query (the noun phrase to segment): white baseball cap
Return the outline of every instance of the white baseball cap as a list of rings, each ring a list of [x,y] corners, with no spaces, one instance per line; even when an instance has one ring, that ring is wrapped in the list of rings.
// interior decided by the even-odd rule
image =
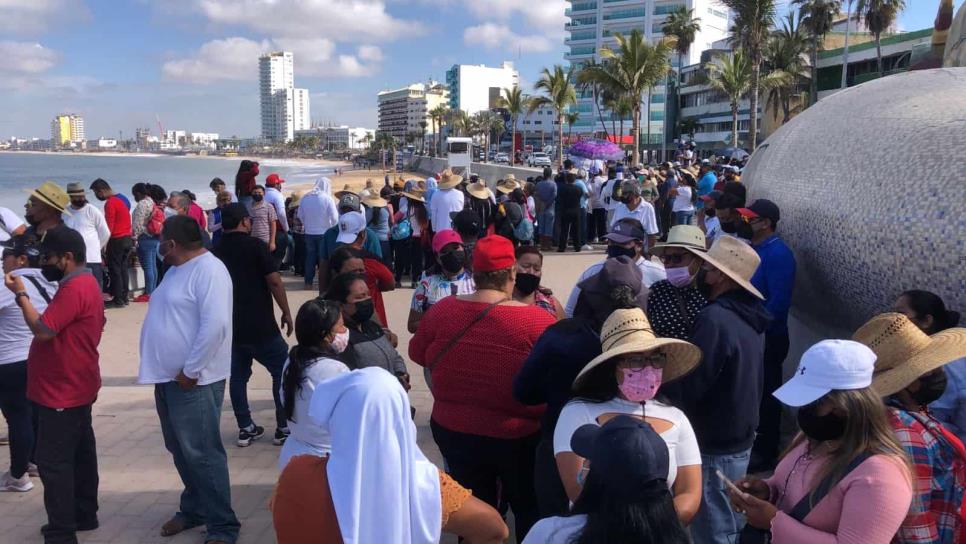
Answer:
[[[339,226],[339,233],[336,240],[339,243],[348,244],[354,242],[358,236],[366,227],[366,220],[364,215],[360,212],[348,212],[340,216],[338,224]]]
[[[802,356],[800,363],[793,377],[772,394],[783,404],[794,407],[800,407],[814,402],[833,390],[852,390],[865,388],[871,386],[876,354],[864,344],[849,340],[824,340],[809,348]]]

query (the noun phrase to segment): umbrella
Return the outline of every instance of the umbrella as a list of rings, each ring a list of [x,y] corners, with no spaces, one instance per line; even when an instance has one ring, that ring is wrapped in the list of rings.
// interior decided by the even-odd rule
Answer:
[[[577,142],[568,149],[568,156],[597,160],[620,160],[624,158],[624,151],[617,145],[608,141],[596,139],[590,139]]]
[[[742,149],[733,147],[729,147],[724,149],[717,154],[728,159],[733,159],[742,160],[750,155],[748,152]]]

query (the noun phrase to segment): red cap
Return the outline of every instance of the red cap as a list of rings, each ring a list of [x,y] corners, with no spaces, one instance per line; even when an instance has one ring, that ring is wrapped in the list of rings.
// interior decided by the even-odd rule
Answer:
[[[462,245],[463,243],[461,236],[455,231],[450,229],[446,229],[435,234],[432,241],[432,246],[433,252],[438,254],[445,246],[452,243],[456,243]]]
[[[277,173],[272,173],[265,178],[265,184],[269,186],[280,185],[286,181],[280,178]]]
[[[488,272],[507,269],[513,267],[516,261],[514,246],[511,241],[504,237],[497,235],[491,235],[478,240],[473,250],[473,270],[477,272]]]

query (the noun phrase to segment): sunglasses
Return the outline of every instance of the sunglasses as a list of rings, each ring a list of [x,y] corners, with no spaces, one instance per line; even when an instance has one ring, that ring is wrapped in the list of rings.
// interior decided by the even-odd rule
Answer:
[[[648,355],[633,355],[622,357],[619,361],[619,366],[634,368],[641,368],[649,366],[658,369],[663,369],[667,363],[667,355],[659,351]]]
[[[660,258],[664,264],[669,265],[684,264],[685,262],[689,263],[694,259],[694,255],[689,252],[677,254],[669,254],[665,252]]]

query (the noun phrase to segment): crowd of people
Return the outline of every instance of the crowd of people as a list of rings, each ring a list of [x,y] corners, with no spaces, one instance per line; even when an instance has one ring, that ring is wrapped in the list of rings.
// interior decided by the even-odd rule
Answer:
[[[89,186],[105,210],[89,205],[83,185],[45,183],[31,193],[24,218],[0,208],[5,288],[0,294],[0,408],[9,428],[10,466],[0,490],[28,492],[37,474],[44,485],[45,543],[77,542],[76,533],[98,528],[98,467],[92,408],[100,388],[99,347],[107,308],[128,304],[131,252],[144,271],[147,310],[141,332],[138,383],[152,385],[163,442],[184,485],[177,511],[158,530],[167,537],[204,525],[206,543],[234,543],[242,526],[232,507],[229,461],[219,426],[226,385],[238,429],[236,447],[249,447],[266,435],[249,408],[248,385],[255,360],[271,375],[280,476],[270,504],[278,542],[431,543],[450,532],[470,543],[504,543],[512,532],[520,543],[905,543],[965,541],[966,331],[940,297],[925,290],[904,291],[846,340],[822,340],[804,352],[791,379],[783,381],[796,268],[795,254],[781,238],[781,210],[772,200],[748,200],[738,164],[684,161],[650,168],[608,163],[566,164],[527,180],[465,178],[452,173],[338,191],[323,177],[308,191],[286,195],[276,173],[258,184],[259,163],[243,160],[231,192],[219,178],[211,183],[218,207],[204,211],[189,191],[167,193],[155,184],[134,185],[134,207],[101,178]],[[564,302],[542,284],[550,251],[565,252],[569,244],[578,253],[602,244],[604,257],[583,271]],[[420,368],[433,399],[429,428],[444,464],[433,465],[418,446],[407,358]],[[413,337],[402,346],[381,294],[402,287],[405,276],[412,291],[406,327]],[[316,296],[293,312],[282,279],[287,272],[298,276]],[[789,444],[783,444],[782,412],[794,412],[798,430]]]

